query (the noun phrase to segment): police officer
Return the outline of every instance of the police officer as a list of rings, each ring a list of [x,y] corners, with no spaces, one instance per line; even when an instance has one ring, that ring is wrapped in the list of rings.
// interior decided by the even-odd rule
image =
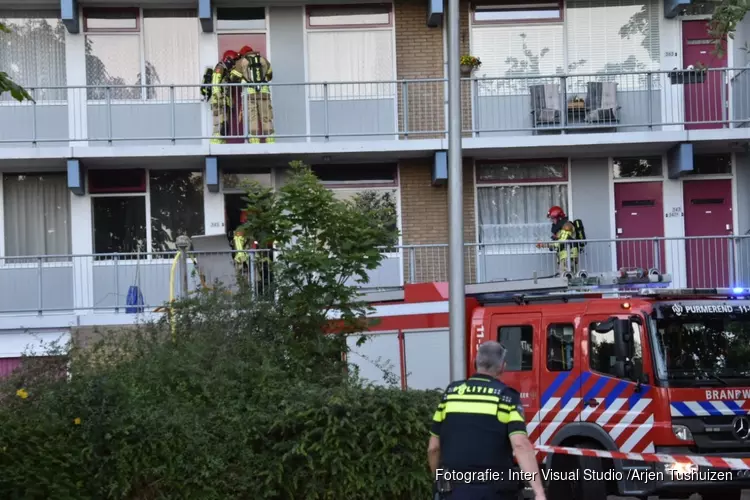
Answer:
[[[546,500],[542,485],[534,449],[527,436],[523,410],[519,393],[497,380],[505,366],[505,349],[499,342],[487,341],[479,346],[475,363],[476,373],[469,379],[451,383],[444,393],[433,419],[428,449],[429,464],[442,499],[459,500],[517,500],[522,484],[509,476],[513,467],[513,453],[522,470],[534,478],[530,482],[537,500]],[[465,480],[469,472],[471,481]]]
[[[536,246],[540,248],[547,247],[553,250],[557,251],[558,269],[558,276],[564,276],[567,272],[574,276],[578,272],[579,252],[579,247],[574,243],[576,232],[575,227],[560,206],[554,206],[549,209],[547,216],[552,222],[551,232],[554,242],[545,244],[541,243]]]

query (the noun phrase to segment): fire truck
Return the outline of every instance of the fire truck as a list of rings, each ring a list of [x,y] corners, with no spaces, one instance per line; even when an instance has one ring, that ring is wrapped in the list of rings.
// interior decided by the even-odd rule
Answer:
[[[465,286],[467,372],[471,375],[478,345],[489,340],[499,340],[507,349],[506,368],[500,379],[521,393],[530,438],[533,444],[621,452],[730,457],[750,457],[750,289],[672,289],[668,274],[619,272],[612,275],[546,278]],[[449,382],[448,283],[413,284],[373,297],[375,325],[366,333],[372,339],[361,347],[352,346],[350,361],[360,367],[360,374],[374,380],[382,366],[372,358],[387,359],[404,389],[443,389]],[[750,470],[716,470],[683,462],[661,463],[538,453],[540,466],[562,479],[547,483],[550,499],[604,500],[609,495],[636,497],[687,498],[696,492],[713,499],[740,500],[742,487],[750,489]],[[581,471],[577,481],[565,480],[565,471]]]

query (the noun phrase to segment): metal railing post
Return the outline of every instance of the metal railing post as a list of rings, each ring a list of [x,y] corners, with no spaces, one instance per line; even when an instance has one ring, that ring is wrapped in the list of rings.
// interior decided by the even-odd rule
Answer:
[[[114,268],[115,290],[115,312],[118,313],[119,311],[120,290],[119,287],[119,267],[118,263],[119,259],[119,255],[115,253],[113,266]]]
[[[179,266],[180,270],[181,298],[188,298],[188,278],[187,257],[188,259],[187,251],[191,244],[190,240],[186,235],[177,236],[176,245],[180,253]]]
[[[111,147],[113,138],[112,125],[112,119],[111,96],[111,88],[106,86],[105,91],[105,101],[107,120],[107,135],[108,143]]]
[[[728,70],[721,69],[723,70],[719,70],[720,74],[721,90],[721,112],[722,128],[730,128],[728,122],[728,107],[729,101],[727,93],[727,88],[728,82],[727,80]]]
[[[170,85],[170,101],[171,123],[171,140],[172,144],[176,144],[176,120],[175,97],[175,90],[174,85]]]
[[[324,96],[324,137],[326,142],[330,141],[329,140],[329,132],[330,134],[329,125],[329,120],[328,97],[329,99],[328,92],[328,82],[323,83]]]
[[[403,127],[403,134],[405,138],[408,138],[409,132],[409,118],[408,95],[408,82],[403,80],[402,85],[402,107],[403,121],[402,119]]]
[[[37,106],[35,90],[36,89],[32,88],[28,90],[29,94],[34,96],[34,100],[32,100],[32,143],[35,147],[37,144]]]
[[[416,282],[416,248],[412,247],[408,247],[409,265],[409,279],[412,284]]]
[[[256,297],[257,293],[256,272],[256,256],[254,250],[250,250],[249,253],[249,285],[250,285],[253,297]]]
[[[647,72],[647,102],[648,124],[648,129],[653,131],[653,101],[652,88],[653,84],[652,80],[653,76],[651,72]]]
[[[43,286],[43,258],[39,256],[38,261],[38,314],[41,316],[43,313],[43,295],[44,291]]]

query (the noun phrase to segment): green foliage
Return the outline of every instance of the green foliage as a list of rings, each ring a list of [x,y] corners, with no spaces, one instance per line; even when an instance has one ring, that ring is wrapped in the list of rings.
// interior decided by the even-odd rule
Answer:
[[[726,51],[726,38],[733,39],[738,24],[745,16],[750,9],[750,0],[723,0],[714,10],[709,26],[709,32],[714,41],[714,51],[718,56],[723,56]]]
[[[358,320],[370,309],[362,302],[357,300],[358,289],[350,285],[363,286],[369,282],[368,272],[378,268],[384,256],[379,248],[391,245],[398,236],[397,228],[383,221],[390,220],[392,209],[387,203],[367,204],[350,200],[338,200],[317,178],[307,166],[300,162],[292,162],[290,177],[277,192],[253,182],[247,186],[247,223],[241,227],[251,239],[256,240],[264,248],[271,244],[280,251],[269,264],[274,282],[273,293],[288,298],[289,313],[300,322],[310,321],[314,324],[321,324],[329,311],[337,309],[350,332],[362,327]]]
[[[92,347],[68,346],[65,357],[42,361],[26,358],[22,369],[0,385],[0,498],[32,500],[174,499],[189,500],[271,499],[276,500],[406,500],[429,497],[432,486],[425,456],[430,418],[441,396],[437,391],[410,391],[364,384],[346,364],[347,342],[342,334],[322,335],[328,321],[318,308],[333,305],[361,321],[366,307],[358,302],[353,289],[340,284],[340,275],[360,273],[379,262],[379,252],[370,250],[392,234],[371,221],[352,203],[338,202],[299,164],[290,182],[279,194],[250,190],[248,198],[252,212],[246,229],[289,250],[273,262],[275,294],[258,298],[244,285],[233,294],[218,286],[172,304],[173,318],[112,332]],[[61,376],[68,365],[70,377]]]
[[[0,95],[6,92],[10,92],[12,97],[18,101],[29,100],[33,100],[26,90],[11,80],[7,73],[3,71],[0,71]],[[0,22],[0,32],[9,33],[10,29]]]

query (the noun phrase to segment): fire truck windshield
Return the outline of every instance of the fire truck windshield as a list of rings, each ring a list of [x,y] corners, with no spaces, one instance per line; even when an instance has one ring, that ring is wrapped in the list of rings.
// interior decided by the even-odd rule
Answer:
[[[682,386],[725,385],[750,384],[750,317],[746,315],[718,314],[693,314],[688,316],[658,319],[654,316],[650,317],[651,329],[655,334],[654,351],[658,376],[663,380],[669,380],[671,385]]]

